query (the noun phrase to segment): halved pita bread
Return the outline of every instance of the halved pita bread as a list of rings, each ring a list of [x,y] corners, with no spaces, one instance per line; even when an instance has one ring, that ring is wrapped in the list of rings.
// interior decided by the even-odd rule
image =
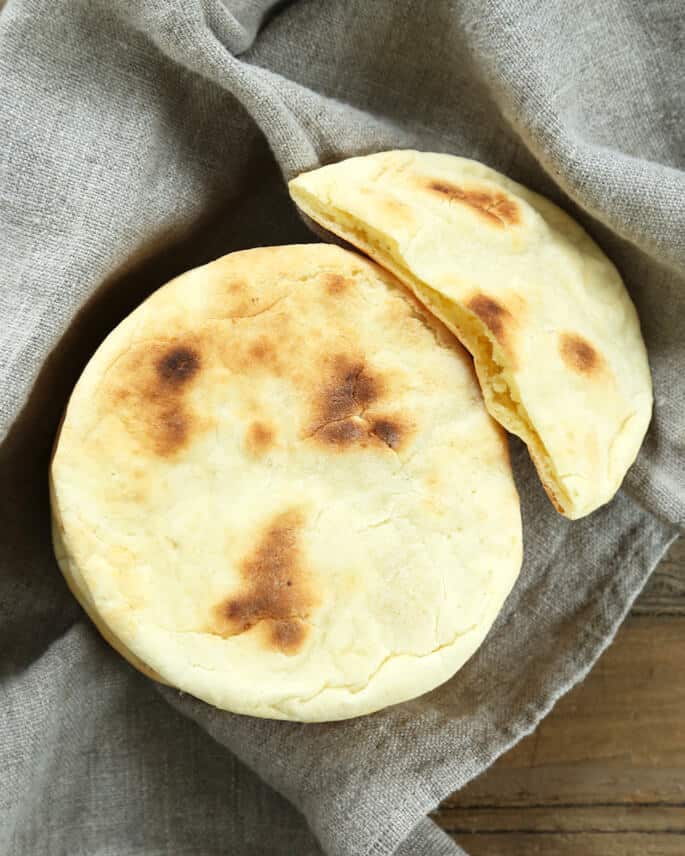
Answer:
[[[612,498],[637,454],[651,417],[652,394],[649,368],[636,312],[616,269],[580,226],[552,203],[480,163],[448,155],[393,151],[351,159],[301,175],[289,183],[293,199],[314,221],[358,247],[399,277],[460,339],[473,356],[488,410],[502,425],[525,441],[554,507],[571,519],[586,515]]]
[[[54,535],[57,558],[71,587],[107,640],[143,672],[224,709],[260,716],[301,720],[332,720],[363,714],[423,693],[450,677],[476,650],[495,618],[522,564],[520,511],[503,433],[487,414],[468,358],[457,341],[386,272],[354,253],[327,244],[257,249],[230,255],[181,276],[156,292],[109,335],[87,366],[70,399],[50,468]]]

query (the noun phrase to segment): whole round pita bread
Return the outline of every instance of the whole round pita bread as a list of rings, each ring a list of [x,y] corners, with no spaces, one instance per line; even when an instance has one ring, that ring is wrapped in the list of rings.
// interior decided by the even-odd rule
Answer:
[[[233,254],[182,275],[156,292],[109,335],[88,364],[71,397],[52,459],[51,478],[55,551],[70,586],[107,640],[143,672],[227,710],[259,716],[300,720],[332,720],[367,713],[428,691],[451,676],[480,645],[519,572],[522,550],[520,512],[503,433],[486,413],[469,358],[449,332],[433,319],[392,276],[356,254],[326,244],[257,249]]]
[[[293,199],[311,219],[358,247],[399,277],[459,338],[472,354],[489,412],[510,431],[525,440],[546,490],[557,510],[571,518],[583,517],[612,498],[637,454],[650,421],[652,404],[651,377],[635,309],[616,269],[578,224],[551,202],[478,162],[448,155],[393,150],[348,160],[301,175],[289,183]]]

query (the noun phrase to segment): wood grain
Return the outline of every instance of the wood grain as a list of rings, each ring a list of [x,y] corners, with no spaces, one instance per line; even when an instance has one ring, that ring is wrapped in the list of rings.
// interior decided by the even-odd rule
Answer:
[[[617,835],[613,833],[549,834],[540,834],[513,833],[502,836],[483,834],[459,838],[460,845],[465,848],[469,856],[634,856],[684,856],[683,838],[680,834],[656,833]]]
[[[679,540],[663,560],[614,641],[584,682],[562,699],[534,733],[517,745],[479,778],[446,800],[432,816],[471,856],[564,856],[571,853],[575,856],[642,856],[678,854],[685,856],[685,539]]]

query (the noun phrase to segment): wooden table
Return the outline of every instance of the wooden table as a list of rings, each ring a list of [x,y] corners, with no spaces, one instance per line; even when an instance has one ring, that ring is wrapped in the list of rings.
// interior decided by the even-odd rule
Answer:
[[[445,801],[432,817],[472,856],[676,856],[685,856],[685,538],[675,544],[660,565],[609,649],[604,653],[586,680],[563,698],[533,734],[526,738],[471,784]]]

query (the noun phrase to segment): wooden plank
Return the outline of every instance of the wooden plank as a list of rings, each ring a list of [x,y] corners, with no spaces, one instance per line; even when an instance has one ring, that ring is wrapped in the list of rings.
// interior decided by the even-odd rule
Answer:
[[[463,834],[494,834],[515,833],[538,834],[591,832],[597,834],[630,832],[644,834],[656,832],[672,835],[685,835],[685,811],[682,806],[600,805],[589,807],[582,806],[566,807],[551,806],[527,808],[523,813],[520,808],[446,808],[441,814],[441,827],[456,837]],[[685,853],[685,839],[683,845]]]
[[[683,856],[685,852],[685,840],[681,834],[639,834],[634,833],[620,834],[611,833],[603,834],[584,833],[574,834],[530,834],[521,833],[510,835],[460,835],[457,840],[470,856]]]
[[[458,803],[468,807],[479,806],[516,806],[524,809],[528,806],[569,805],[601,805],[644,804],[685,805],[685,769],[681,766],[662,765],[646,766],[631,763],[624,755],[623,763],[617,758],[611,767],[603,763],[565,764],[549,764],[545,767],[525,768],[508,767],[509,759],[502,760],[479,779],[447,799],[443,805],[451,806]]]
[[[585,681],[560,701],[534,734],[525,739],[479,778],[446,801],[445,805],[477,806],[481,805],[518,806],[534,805],[651,802],[685,804],[685,622],[681,618],[638,616],[629,618],[614,642]]]

